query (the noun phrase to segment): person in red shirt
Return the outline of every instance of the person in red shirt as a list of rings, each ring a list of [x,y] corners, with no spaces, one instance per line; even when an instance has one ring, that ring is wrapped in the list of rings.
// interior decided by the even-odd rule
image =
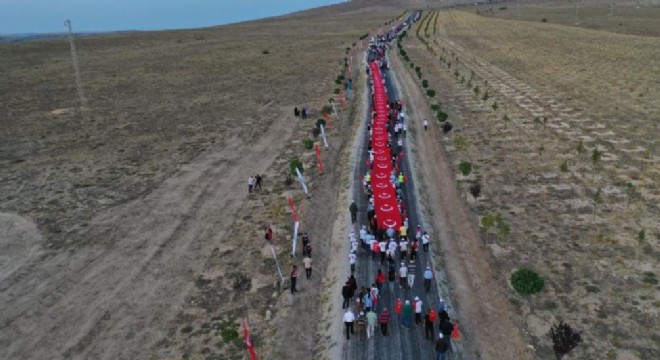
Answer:
[[[381,291],[382,285],[386,280],[386,276],[385,275],[382,271],[383,270],[379,269],[376,275],[376,279],[375,277],[377,287],[379,291]]]
[[[387,308],[383,308],[379,316],[379,321],[381,329],[381,332],[383,336],[387,336],[388,330],[389,314]]]

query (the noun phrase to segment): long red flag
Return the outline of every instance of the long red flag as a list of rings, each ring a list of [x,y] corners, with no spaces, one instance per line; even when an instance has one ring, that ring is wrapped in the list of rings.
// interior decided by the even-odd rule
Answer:
[[[321,175],[323,172],[323,165],[321,157],[321,153],[319,145],[317,144],[315,147],[315,149],[317,160],[319,172]]]
[[[257,358],[255,350],[250,337],[248,328],[246,323],[244,319],[242,320],[244,331],[244,339],[246,346],[251,358],[251,360],[257,360]]]
[[[290,195],[288,198],[289,205],[292,212],[294,222],[297,222],[298,220],[298,216],[296,212],[295,206],[293,200],[293,199]]]

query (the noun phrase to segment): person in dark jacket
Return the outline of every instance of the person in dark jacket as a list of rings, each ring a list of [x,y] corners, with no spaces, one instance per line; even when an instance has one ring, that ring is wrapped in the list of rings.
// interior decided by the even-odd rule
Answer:
[[[349,207],[349,210],[351,215],[351,219],[352,223],[356,223],[358,208],[355,202],[353,201]]]
[[[349,283],[350,282],[346,282],[342,289],[342,294],[343,300],[342,309],[345,309],[349,307],[350,303],[350,299],[352,296],[352,289]]]
[[[435,345],[435,349],[437,356],[437,360],[446,360],[446,354],[449,349],[449,345],[443,333],[439,333],[439,337],[436,341]]]
[[[441,321],[439,325],[439,328],[447,343],[450,348],[451,345],[451,335],[453,331],[454,326],[453,323],[449,320],[445,320],[447,321]]]

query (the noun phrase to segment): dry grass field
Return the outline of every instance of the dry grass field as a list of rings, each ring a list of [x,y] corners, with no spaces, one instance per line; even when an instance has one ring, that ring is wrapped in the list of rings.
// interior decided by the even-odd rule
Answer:
[[[276,292],[276,266],[263,240],[263,225],[274,223],[277,250],[284,260],[289,248],[285,194],[293,194],[303,214],[311,214],[305,230],[318,237],[318,251],[324,250],[321,240],[331,229],[323,222],[335,209],[339,152],[327,154],[328,175],[321,178],[308,171],[311,188],[326,187],[308,202],[303,202],[299,190],[289,190],[282,184],[291,159],[299,155],[308,166],[314,156],[301,145],[333,92],[348,47],[402,11],[316,16],[305,15],[197,30],[142,33],[76,40],[89,110],[79,113],[67,41],[44,41],[0,47],[0,267],[0,358],[22,359],[129,358],[242,359],[246,350],[235,332],[238,318],[249,314],[255,343],[265,358],[290,358],[287,354],[313,351],[315,316],[302,328],[309,336],[280,330],[297,315],[288,308],[315,305],[315,285],[297,302]],[[343,112],[330,136],[338,150],[349,136],[350,108]],[[265,191],[248,196],[246,182],[248,175],[263,174]],[[293,117],[293,106],[307,106],[313,114],[308,121]],[[252,287],[243,297],[235,287],[247,283]],[[320,278],[325,264],[321,259],[316,264]],[[291,342],[291,347],[272,346],[279,341]],[[272,320],[264,321],[266,309],[270,309]]]
[[[537,358],[553,358],[548,329],[560,319],[582,332],[583,342],[567,357],[573,359],[653,359],[660,356],[658,332],[660,301],[657,269],[660,256],[660,164],[659,140],[660,86],[660,38],[656,36],[658,24],[646,36],[615,33],[549,23],[496,19],[458,11],[440,11],[416,25],[403,43],[411,62],[421,69],[422,76],[439,94],[428,102],[438,103],[454,125],[454,130],[444,137],[445,146],[456,166],[457,180],[477,223],[488,215],[501,215],[495,226],[482,226],[483,241],[490,249],[498,280],[517,313],[516,320],[529,344],[534,346]],[[522,297],[512,289],[508,278],[515,269],[523,266],[536,270],[546,281],[542,293]],[[467,176],[458,174],[458,164],[464,161],[472,162],[473,171]],[[481,195],[475,199],[467,189],[476,182],[481,185]],[[633,14],[625,22],[637,21]]]

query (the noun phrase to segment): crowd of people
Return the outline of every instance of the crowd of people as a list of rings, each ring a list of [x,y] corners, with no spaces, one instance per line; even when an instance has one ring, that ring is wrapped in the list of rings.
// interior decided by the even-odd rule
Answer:
[[[447,352],[451,350],[451,338],[457,333],[448,313],[446,303],[441,297],[436,306],[424,303],[423,299],[431,299],[427,295],[432,289],[435,276],[430,261],[429,253],[430,235],[420,224],[409,230],[410,225],[406,194],[407,175],[403,168],[404,151],[408,125],[404,103],[399,100],[390,100],[387,106],[387,121],[384,125],[387,135],[387,144],[391,158],[391,172],[388,183],[395,190],[397,209],[401,217],[401,225],[385,227],[379,222],[371,177],[375,154],[372,145],[372,135],[377,123],[371,120],[367,127],[367,153],[365,157],[366,171],[361,180],[366,201],[366,216],[361,217],[356,202],[351,203],[349,209],[354,226],[349,233],[350,250],[348,256],[351,274],[342,288],[341,296],[346,339],[350,341],[351,335],[369,339],[374,338],[376,325],[380,326],[381,336],[389,336],[391,319],[394,315],[404,330],[414,327],[423,327],[425,338],[431,341],[439,359],[444,359]],[[379,66],[375,70],[387,71],[388,66],[384,58],[390,42],[395,36],[389,33],[371,41],[367,59]],[[371,268],[377,269],[372,278],[362,280],[365,286],[359,286],[355,275],[358,264],[373,261]],[[380,299],[385,295],[396,300],[392,309],[388,309],[387,303]],[[420,290],[414,286],[418,275],[421,275],[423,285]],[[374,88],[373,71],[369,71],[373,95]],[[378,109],[372,105],[372,119],[376,118]],[[425,130],[429,124],[424,121]]]

